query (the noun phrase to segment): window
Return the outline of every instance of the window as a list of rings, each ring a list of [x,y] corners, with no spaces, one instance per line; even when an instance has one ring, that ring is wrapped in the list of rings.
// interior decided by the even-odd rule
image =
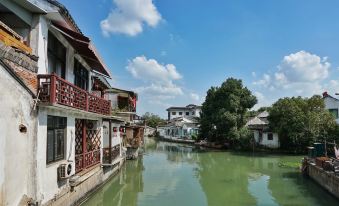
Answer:
[[[195,112],[193,110],[192,115],[195,115]]]
[[[338,119],[338,109],[329,109],[329,111],[335,119]]]
[[[47,123],[47,154],[46,163],[48,164],[60,160],[64,159],[65,151],[65,129],[67,124],[66,121],[67,121],[66,117],[65,117],[48,116]]]
[[[75,76],[74,84],[79,87],[85,90],[89,89],[88,88],[88,85],[89,73],[87,69],[76,59],[74,59],[74,78]]]
[[[176,112],[172,112],[172,115],[176,115]]]
[[[184,113],[180,112],[179,111],[179,115],[182,115]]]
[[[59,76],[65,79],[65,75],[66,49],[58,39],[50,32],[48,34],[48,53],[48,69],[49,73],[55,73]]]
[[[273,134],[272,133],[268,133],[267,139],[269,140],[273,140]]]
[[[186,112],[186,116],[189,116],[189,112]]]

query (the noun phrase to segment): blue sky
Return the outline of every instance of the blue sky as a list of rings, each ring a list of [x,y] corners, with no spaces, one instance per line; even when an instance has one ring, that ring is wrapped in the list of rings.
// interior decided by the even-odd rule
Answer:
[[[259,102],[256,108],[269,105],[280,97],[289,96],[309,96],[327,91],[332,94],[339,91],[339,48],[338,44],[339,40],[339,1],[335,0],[283,0],[279,1],[265,0],[256,1],[246,0],[107,0],[88,0],[77,1],[72,0],[60,0],[69,10],[84,34],[91,38],[113,74],[112,86],[134,90],[139,93],[138,110],[139,115],[148,111],[166,117],[166,108],[170,106],[184,106],[191,103],[199,104],[203,102],[206,92],[210,87],[219,85],[228,77],[241,78],[244,83],[258,98]]]

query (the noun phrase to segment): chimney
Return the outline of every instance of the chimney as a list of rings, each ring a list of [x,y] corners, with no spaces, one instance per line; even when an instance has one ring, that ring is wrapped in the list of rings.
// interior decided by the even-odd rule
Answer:
[[[324,92],[323,92],[322,96],[323,94],[323,98],[328,97],[329,96],[327,91],[326,91]]]

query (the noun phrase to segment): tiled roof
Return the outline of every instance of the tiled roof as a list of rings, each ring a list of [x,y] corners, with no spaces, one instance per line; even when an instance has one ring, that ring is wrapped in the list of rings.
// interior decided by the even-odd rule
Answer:
[[[6,67],[6,69],[10,70],[11,74],[15,76],[20,83],[24,84],[25,87],[31,91],[29,92],[35,95],[36,95],[38,83],[37,82],[37,57],[31,56],[18,51],[11,47],[4,45],[1,41],[0,43],[0,59],[2,62]]]

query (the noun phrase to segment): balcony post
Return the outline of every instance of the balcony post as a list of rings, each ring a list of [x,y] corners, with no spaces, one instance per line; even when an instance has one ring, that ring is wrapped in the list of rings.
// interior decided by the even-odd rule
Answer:
[[[109,122],[109,163],[112,163],[112,124],[110,119]]]
[[[56,102],[56,77],[54,73],[52,73],[50,77],[50,103],[53,104]]]
[[[85,106],[86,108],[87,113],[89,110],[89,98],[90,98],[88,94],[88,92],[86,92],[85,94],[86,104]]]
[[[83,154],[81,155],[83,155],[82,162],[83,169],[85,169],[87,167],[85,158],[86,156],[87,149],[86,134],[86,120],[84,119],[80,121],[83,121],[82,128],[82,150]]]

